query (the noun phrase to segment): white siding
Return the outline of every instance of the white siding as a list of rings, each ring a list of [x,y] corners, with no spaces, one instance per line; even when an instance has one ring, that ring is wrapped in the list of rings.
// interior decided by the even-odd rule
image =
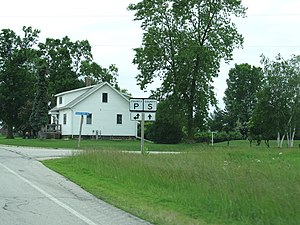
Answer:
[[[59,119],[59,124],[61,124],[62,128],[62,132],[63,136],[64,134],[68,135],[72,135],[72,125],[73,127],[72,121],[73,117],[74,117],[72,113],[72,110],[62,110],[61,112],[60,110]],[[66,114],[66,124],[64,124],[64,114]]]
[[[99,135],[108,136],[136,136],[137,123],[130,120],[129,102],[118,93],[109,86],[105,85],[99,89],[95,92],[79,103],[71,110],[66,110],[60,111],[60,118],[59,120],[62,125],[62,135],[79,135],[80,120],[81,116],[75,114],[75,112],[88,112],[92,113],[92,124],[87,124],[85,115],[83,124],[82,135],[95,135],[98,130]],[[108,102],[103,104],[102,100],[102,93],[108,93]],[[117,124],[117,114],[122,114],[122,124]],[[63,126],[63,114],[67,112],[67,124]]]
[[[86,88],[79,89],[78,91],[71,91],[62,93],[59,95],[57,95],[57,107],[62,107],[66,105],[76,98],[78,97],[90,89],[90,87]],[[62,103],[60,104],[59,100],[60,96],[62,99]]]

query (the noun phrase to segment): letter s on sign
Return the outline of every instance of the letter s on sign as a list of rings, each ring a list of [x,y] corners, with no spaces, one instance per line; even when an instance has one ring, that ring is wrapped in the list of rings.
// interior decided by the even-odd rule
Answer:
[[[150,110],[154,109],[153,108],[153,107],[152,103],[148,103],[147,109]]]

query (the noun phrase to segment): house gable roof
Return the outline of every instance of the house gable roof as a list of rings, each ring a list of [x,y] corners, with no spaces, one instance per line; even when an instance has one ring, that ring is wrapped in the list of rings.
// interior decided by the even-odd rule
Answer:
[[[69,91],[60,93],[54,96],[57,96],[55,97],[61,96],[65,94],[72,93],[77,91],[81,91],[86,89],[87,91],[82,94],[64,106],[62,107],[57,107],[57,106],[50,110],[51,111],[56,111],[60,110],[73,108],[76,105],[82,101],[95,92],[101,88],[106,85],[108,86],[114,91],[118,94],[125,100],[129,102],[129,99],[124,96],[123,94],[118,91],[108,83],[107,82],[103,82],[103,83],[87,87],[76,89]]]
[[[91,85],[93,86],[89,86],[80,88],[67,91],[62,92],[55,95],[53,96],[57,97],[67,94],[68,94],[80,91],[87,90],[88,90],[94,87],[94,86],[98,86],[96,85]]]

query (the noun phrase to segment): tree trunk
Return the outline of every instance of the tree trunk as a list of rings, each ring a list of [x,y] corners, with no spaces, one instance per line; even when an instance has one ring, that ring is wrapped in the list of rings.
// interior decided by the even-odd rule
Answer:
[[[288,146],[290,148],[294,147],[293,146],[294,139],[295,133],[295,126],[292,132],[292,128],[289,129],[289,132],[287,132]]]
[[[296,128],[294,126],[293,132],[291,136],[291,148],[293,148],[294,141],[295,133]]]
[[[285,139],[285,135],[283,135],[281,140],[280,143],[280,148],[282,148],[284,137]]]
[[[191,106],[189,107],[188,118],[187,128],[188,136],[188,141],[192,143],[194,139],[193,128],[193,106]]]
[[[265,140],[265,143],[268,148],[270,147],[269,140]]]
[[[288,131],[285,133],[287,134],[287,138],[288,148],[290,148],[291,140],[290,136],[291,130],[290,132]]]
[[[280,148],[280,132],[277,132],[277,147]]]
[[[45,126],[42,126],[38,132],[38,136],[40,140],[44,140],[46,137],[45,130]]]
[[[9,139],[14,139],[13,128],[13,126],[11,125],[7,125],[7,131],[6,138]]]
[[[187,122],[188,138],[189,142],[191,142],[191,144],[194,140],[194,134],[193,130],[194,126],[194,97],[196,86],[195,78],[194,80],[193,78],[191,86],[190,97],[188,101],[188,118]]]

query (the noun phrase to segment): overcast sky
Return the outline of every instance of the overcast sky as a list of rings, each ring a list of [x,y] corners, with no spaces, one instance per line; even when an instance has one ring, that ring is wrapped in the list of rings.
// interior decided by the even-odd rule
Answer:
[[[136,66],[132,64],[134,53],[132,49],[140,46],[141,42],[142,32],[138,22],[134,22],[133,12],[127,11],[127,6],[131,3],[135,3],[139,0],[88,0],[84,1],[74,0],[54,0],[45,2],[34,0],[11,0],[1,2],[0,15],[0,29],[9,28],[20,34],[22,26],[29,26],[41,30],[40,41],[48,37],[53,38],[61,38],[65,36],[70,37],[72,41],[81,40],[88,40],[92,47],[92,51],[95,62],[106,68],[111,64],[116,64],[119,69],[119,75],[118,80],[121,88],[125,88],[136,97],[148,97],[149,91],[145,93],[140,90],[136,83],[135,77],[138,73]],[[300,7],[300,0],[242,0],[244,6],[248,7],[247,14],[247,18],[242,18],[235,20],[238,30],[244,37],[244,49],[234,50],[234,60],[228,65],[222,65],[219,76],[215,81],[215,87],[218,100],[221,102],[226,86],[226,80],[229,69],[234,67],[234,64],[247,63],[260,67],[260,55],[263,54],[273,60],[277,54],[281,53],[285,58],[289,58],[293,54],[297,55],[300,54],[300,15],[299,11]]]

